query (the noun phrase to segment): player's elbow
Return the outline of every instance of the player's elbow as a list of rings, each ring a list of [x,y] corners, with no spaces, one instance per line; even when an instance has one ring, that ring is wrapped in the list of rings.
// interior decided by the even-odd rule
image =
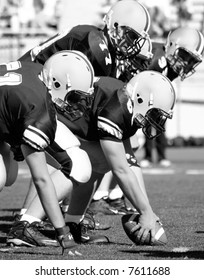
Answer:
[[[128,166],[126,167],[120,167],[112,169],[113,175],[117,177],[118,178],[124,178],[128,177],[128,175],[130,171],[129,169],[130,169]]]
[[[33,182],[37,190],[42,190],[48,186],[49,186],[49,181],[47,177],[45,176],[38,176],[40,177],[35,177],[31,178],[33,179]]]

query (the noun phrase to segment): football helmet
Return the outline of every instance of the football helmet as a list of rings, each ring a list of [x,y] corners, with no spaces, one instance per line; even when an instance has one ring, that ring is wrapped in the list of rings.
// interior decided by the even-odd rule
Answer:
[[[60,51],[51,56],[45,63],[43,69],[43,79],[50,90],[52,96],[52,100],[55,102],[56,99],[64,100],[68,92],[76,90],[87,93],[92,93],[93,88],[94,76],[94,71],[92,65],[88,59],[82,52],[76,51],[64,50],[66,51]]]
[[[132,123],[136,123],[136,125],[142,128],[144,134],[150,139],[154,138],[166,130],[164,126],[167,119],[171,119],[173,115],[173,108],[176,100],[176,96],[174,88],[171,82],[167,77],[160,73],[155,71],[146,70],[136,75],[127,83],[126,87],[126,91],[130,98],[131,99],[133,115]]]
[[[146,8],[142,4],[137,1],[133,0],[128,0],[126,1],[119,1],[113,5],[105,16],[104,19],[109,37],[112,44],[116,50],[116,57],[119,59],[126,59],[138,54],[141,50],[142,46],[144,45],[145,41],[148,36],[148,32],[150,25],[150,17],[148,12]]]
[[[125,74],[126,72],[127,80],[129,80],[136,74],[140,73],[140,72],[148,69],[148,65],[149,66],[153,56],[152,49],[152,44],[150,38],[147,38],[139,54],[134,56],[133,58],[124,60],[123,62],[124,66],[123,65],[124,71]]]
[[[191,75],[195,72],[195,68],[202,62],[202,55],[204,51],[204,38],[202,34],[198,30],[188,27],[180,27],[172,31],[169,32],[165,46],[166,58],[172,68],[181,78],[183,80]]]

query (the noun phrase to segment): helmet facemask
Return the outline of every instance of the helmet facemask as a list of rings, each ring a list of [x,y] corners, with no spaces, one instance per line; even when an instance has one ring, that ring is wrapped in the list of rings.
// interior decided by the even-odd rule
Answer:
[[[126,26],[119,26],[117,22],[114,25],[114,30],[109,31],[110,38],[113,45],[116,49],[116,57],[118,60],[122,60],[130,58],[140,53],[141,49],[143,46],[145,42],[147,34],[142,35],[137,32],[131,28]]]
[[[181,80],[183,80],[188,77],[195,73],[195,67],[197,67],[202,61],[202,59],[200,59],[194,54],[186,49],[182,47],[180,47],[175,50],[174,54],[167,56],[167,60],[169,63],[171,67],[181,78]]]
[[[145,56],[139,54],[139,55],[133,57],[135,58],[128,59],[124,61],[124,65],[125,71],[127,71],[130,75],[131,77],[145,70],[147,70],[151,62],[151,58],[146,58]]]
[[[146,70],[134,76],[126,85],[126,90],[127,94],[132,102],[132,108],[129,104],[129,110],[133,112],[132,117],[132,124],[136,124],[138,128],[142,128],[143,132],[149,139],[153,139],[165,131],[165,124],[167,119],[171,119],[173,116],[173,109],[175,104],[176,98],[175,90],[172,83],[167,77],[160,73],[156,71],[150,70]]]
[[[160,135],[161,133],[165,132],[165,125],[167,118],[171,119],[173,115],[172,113],[168,113],[158,108],[150,108],[146,113],[144,117],[141,113],[135,115],[134,121],[141,127],[143,132],[149,139],[153,139]]]
[[[119,70],[126,79],[126,80],[130,80],[133,76],[143,71],[148,69],[150,64],[152,60],[153,55],[152,50],[152,46],[151,41],[149,37],[146,37],[145,43],[144,44],[139,54],[138,55],[134,55],[129,58],[122,60],[118,61],[118,68]]]
[[[147,70],[151,62],[151,58],[148,59],[144,56],[139,54],[130,60],[131,59],[127,59],[119,61],[118,68],[118,69],[126,79],[128,81],[135,75],[145,70]]]

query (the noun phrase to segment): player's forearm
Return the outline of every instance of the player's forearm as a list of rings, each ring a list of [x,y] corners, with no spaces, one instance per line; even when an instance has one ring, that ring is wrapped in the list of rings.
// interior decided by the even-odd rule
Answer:
[[[114,173],[118,182],[119,185],[126,196],[137,210],[141,213],[149,211],[153,211],[152,210],[147,197],[142,190],[138,181],[137,178],[132,171],[133,170],[129,170],[128,173],[119,172]]]
[[[35,184],[40,200],[47,215],[55,228],[59,228],[64,226],[65,224],[59,205],[59,204],[55,191],[54,186],[50,180],[48,180],[44,182],[35,182]],[[33,208],[36,209],[36,207]]]

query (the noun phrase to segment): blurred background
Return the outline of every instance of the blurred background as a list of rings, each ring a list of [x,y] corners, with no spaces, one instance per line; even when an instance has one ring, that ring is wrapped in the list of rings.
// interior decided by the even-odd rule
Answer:
[[[103,17],[109,9],[117,0],[0,0],[0,63],[12,61],[23,55],[26,51],[59,32],[65,29],[69,29],[78,24],[92,24],[103,28]],[[168,121],[166,134],[168,139],[169,146],[204,146],[204,63],[201,63],[197,68],[196,74],[182,82],[178,79],[174,82],[177,92],[177,104],[175,108],[174,116],[173,120]],[[152,40],[164,42],[169,31],[173,28],[183,25],[188,25],[196,28],[204,34],[204,0],[140,0],[150,12],[151,18],[151,23],[150,36]],[[142,133],[139,137],[143,138]]]

